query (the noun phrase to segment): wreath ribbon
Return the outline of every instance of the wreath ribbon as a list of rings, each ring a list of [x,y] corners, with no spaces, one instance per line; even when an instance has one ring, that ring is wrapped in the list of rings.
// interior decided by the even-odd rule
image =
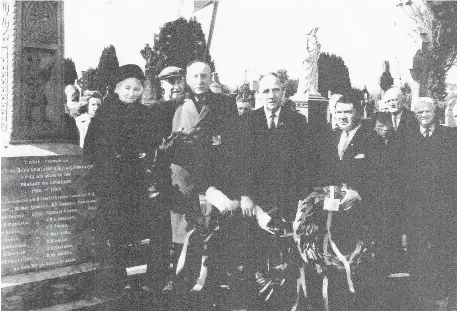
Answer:
[[[327,234],[325,235],[324,242],[323,251],[324,249],[324,254],[328,253],[328,244],[330,243],[332,249],[336,255],[337,257],[342,263],[345,269],[348,284],[349,290],[353,293],[355,292],[353,283],[351,275],[351,268],[349,263],[346,258],[340,251],[334,242],[331,237],[331,233],[330,229],[332,221],[332,211],[328,212],[327,222],[326,227],[327,225]]]

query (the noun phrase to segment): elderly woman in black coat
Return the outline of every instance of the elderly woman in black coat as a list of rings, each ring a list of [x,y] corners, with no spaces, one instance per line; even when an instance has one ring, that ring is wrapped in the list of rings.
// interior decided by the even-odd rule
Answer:
[[[157,292],[163,288],[163,273],[167,267],[169,239],[171,235],[169,214],[166,210],[163,193],[156,191],[161,188],[157,183],[160,168],[156,165],[155,156],[157,148],[162,141],[161,127],[152,109],[141,104],[141,96],[143,92],[144,73],[137,65],[126,65],[119,68],[115,76],[115,95],[107,98],[95,115],[89,127],[84,146],[84,157],[93,164],[92,180],[98,201],[98,212],[95,222],[95,235],[98,243],[97,250],[102,266],[98,274],[100,278],[95,281],[103,290],[95,295],[107,296],[118,295],[123,288],[128,289],[135,285],[127,280],[125,268],[147,264],[147,273],[143,275],[142,289]],[[109,265],[113,269],[103,269]],[[167,167],[162,172],[165,176]],[[141,258],[140,254],[147,254]]]

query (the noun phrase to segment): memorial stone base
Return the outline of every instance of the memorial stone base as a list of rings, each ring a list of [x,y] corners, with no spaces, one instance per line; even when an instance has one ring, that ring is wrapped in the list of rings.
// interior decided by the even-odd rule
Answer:
[[[1,233],[2,251],[1,280],[2,310],[38,310],[64,304],[74,303],[85,298],[90,287],[93,272],[96,267],[91,222],[97,210],[97,204],[94,194],[87,181],[87,174],[91,166],[82,162],[81,149],[74,145],[49,143],[45,144],[10,146],[2,149],[1,170],[1,198],[2,206]],[[54,310],[72,310],[67,308]]]
[[[295,101],[298,112],[304,114],[307,118],[308,123],[312,131],[320,131],[324,130],[327,126],[327,116],[328,100],[323,97],[319,94],[297,94],[290,98],[294,103]]]

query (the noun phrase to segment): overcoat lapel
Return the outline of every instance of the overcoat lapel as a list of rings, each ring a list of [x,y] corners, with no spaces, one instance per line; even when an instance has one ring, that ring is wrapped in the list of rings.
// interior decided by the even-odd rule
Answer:
[[[189,133],[191,130],[197,123],[199,119],[199,114],[197,110],[193,101],[189,99],[185,99],[182,105],[178,106],[175,112],[172,123],[172,131],[175,132],[179,131],[183,128],[185,132]]]

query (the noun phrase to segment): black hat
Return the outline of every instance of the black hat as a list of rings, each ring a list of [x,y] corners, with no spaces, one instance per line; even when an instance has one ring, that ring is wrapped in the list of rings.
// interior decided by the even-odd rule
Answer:
[[[116,73],[115,78],[113,82],[116,84],[126,79],[131,78],[135,78],[139,80],[139,81],[143,83],[145,79],[145,76],[142,69],[138,66],[134,64],[128,64],[120,67],[118,69]]]
[[[174,66],[168,66],[161,71],[158,76],[159,80],[162,80],[167,79],[173,77],[180,77],[184,76],[184,69]]]

